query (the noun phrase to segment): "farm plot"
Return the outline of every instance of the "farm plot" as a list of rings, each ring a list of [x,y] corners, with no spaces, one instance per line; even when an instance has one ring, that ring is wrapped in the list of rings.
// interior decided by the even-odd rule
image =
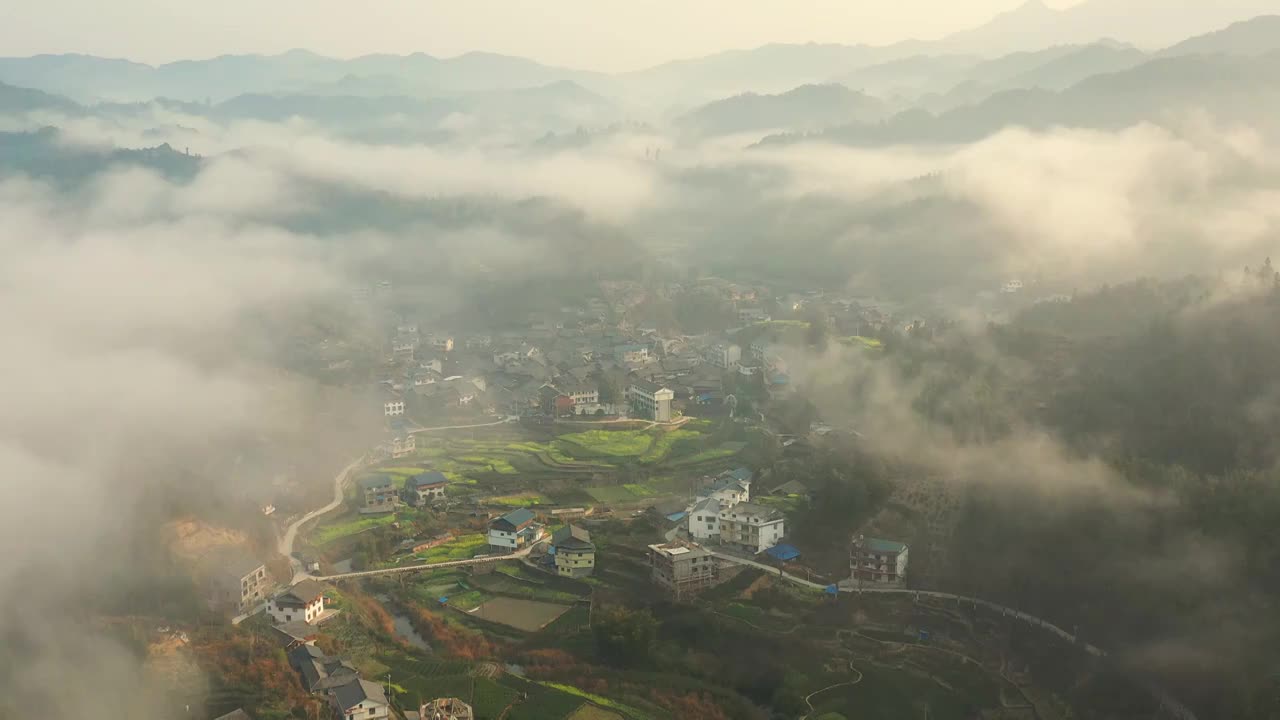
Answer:
[[[334,522],[317,526],[309,535],[310,541],[317,546],[322,546],[332,543],[337,540],[390,524],[396,520],[396,516],[392,514],[378,516],[369,516],[349,515],[341,516]]]
[[[603,457],[610,458],[622,458],[639,456],[646,452],[654,442],[654,436],[647,431],[631,430],[592,430],[583,432],[561,435],[553,442],[553,446],[569,457],[586,459]]]
[[[536,632],[552,622],[569,610],[570,606],[537,601],[503,597],[494,597],[468,613],[472,616],[527,632]]]

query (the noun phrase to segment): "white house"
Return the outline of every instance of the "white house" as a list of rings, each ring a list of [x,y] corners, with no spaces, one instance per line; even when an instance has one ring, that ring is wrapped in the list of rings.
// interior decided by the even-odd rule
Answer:
[[[784,516],[776,509],[747,502],[742,502],[726,507],[722,507],[718,514],[721,542],[755,554],[762,552],[779,543],[785,535]]]
[[[329,692],[330,703],[338,716],[345,719],[376,720],[384,720],[391,717],[390,708],[382,685],[353,676],[351,681],[333,688]]]
[[[405,415],[405,404],[404,400],[398,397],[390,397],[384,400],[384,415],[387,417],[396,417]]]
[[[312,624],[320,619],[324,612],[325,606],[324,588],[321,584],[312,580],[304,580],[285,590],[268,600],[266,611],[275,624],[289,623],[301,620],[307,624]]]
[[[753,475],[752,471],[744,467],[731,471],[727,471],[719,476],[709,485],[699,490],[697,494],[697,498],[714,498],[718,500],[724,505],[729,505],[750,500]]]
[[[720,538],[720,526],[718,520],[718,516],[721,509],[721,501],[714,497],[702,498],[695,503],[688,516],[688,527],[690,536],[697,540],[702,541]]]
[[[669,388],[641,379],[637,379],[631,383],[627,391],[627,399],[632,408],[641,416],[657,422],[670,422],[672,418],[672,402],[674,398],[674,391]]]
[[[909,558],[909,547],[901,542],[870,538],[859,535],[853,538],[850,547],[850,559],[851,577],[856,581],[866,581],[879,583],[898,584],[904,582]]]
[[[518,508],[491,522],[488,537],[488,543],[495,551],[508,553],[513,552],[541,539],[544,533],[543,526],[535,522],[535,514],[527,508]]]
[[[735,344],[715,344],[706,350],[705,359],[708,363],[718,368],[729,370],[733,370],[737,368],[741,360],[742,354],[741,347]]]

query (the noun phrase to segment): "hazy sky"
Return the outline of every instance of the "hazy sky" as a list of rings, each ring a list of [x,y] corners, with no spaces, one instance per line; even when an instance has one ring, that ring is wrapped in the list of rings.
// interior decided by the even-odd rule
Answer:
[[[76,52],[126,58],[152,63],[230,53],[275,52],[301,47],[332,55],[351,56],[375,52],[404,53],[420,51],[444,57],[479,50],[526,56],[553,64],[609,71],[635,69],[672,59],[773,42],[887,43],[912,37],[930,39],[982,23],[995,14],[1018,6],[1023,0],[213,0],[0,0],[0,55]],[[1081,0],[1045,0],[1048,5],[1065,8]]]

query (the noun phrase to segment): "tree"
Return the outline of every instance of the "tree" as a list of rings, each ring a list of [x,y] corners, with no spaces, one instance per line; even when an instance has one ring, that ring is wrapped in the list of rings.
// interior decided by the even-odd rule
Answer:
[[[648,665],[652,659],[655,647],[658,622],[648,610],[632,611],[622,608],[611,608],[597,613],[593,628],[597,653],[601,659],[614,665],[630,667]]]

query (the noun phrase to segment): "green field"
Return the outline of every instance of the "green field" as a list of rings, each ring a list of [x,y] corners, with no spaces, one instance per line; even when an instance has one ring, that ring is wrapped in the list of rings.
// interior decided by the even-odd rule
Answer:
[[[315,528],[310,534],[310,539],[313,544],[320,546],[328,544],[340,539],[378,527],[388,525],[396,520],[396,516],[392,514],[362,517],[348,515],[331,524],[323,524]]]
[[[525,491],[520,493],[491,497],[485,500],[486,503],[512,507],[527,507],[548,504],[551,502],[548,498],[534,491]]]
[[[636,457],[646,452],[654,441],[654,436],[647,431],[635,430],[592,430],[583,432],[561,435],[553,443],[561,452],[570,457],[587,459],[602,457]]]
[[[695,430],[683,428],[660,433],[652,444],[640,457],[640,463],[645,464],[651,464],[663,461],[671,454],[674,445],[680,441],[694,441],[702,437],[702,433]]]
[[[671,463],[674,466],[692,465],[732,457],[740,453],[746,447],[746,443],[738,442],[727,442],[691,456],[682,458]]]
[[[487,537],[482,534],[459,535],[449,542],[426,550],[413,556],[426,563],[468,559],[482,553],[487,546]]]

